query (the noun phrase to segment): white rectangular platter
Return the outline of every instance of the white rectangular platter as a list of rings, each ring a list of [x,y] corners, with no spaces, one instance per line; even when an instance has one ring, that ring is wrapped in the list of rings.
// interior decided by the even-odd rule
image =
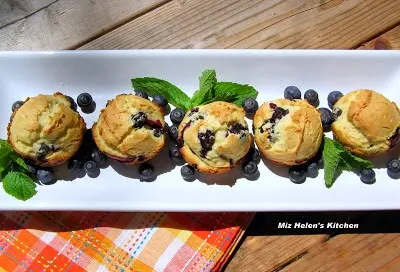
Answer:
[[[326,96],[335,89],[344,93],[361,88],[374,89],[400,105],[400,51],[331,51],[267,50],[139,50],[133,51],[13,52],[0,52],[0,137],[6,139],[6,127],[10,117],[12,102],[42,93],[52,93],[58,91],[76,98],[80,92],[91,93],[98,106],[93,114],[83,114],[89,127],[96,120],[100,110],[106,105],[106,101],[121,93],[132,93],[131,78],[149,76],[167,79],[191,95],[197,88],[199,76],[204,69],[216,69],[218,81],[231,81],[253,85],[259,92],[259,103],[283,97],[284,88],[293,84],[303,91],[312,88],[319,92],[322,107],[327,105]],[[25,202],[9,197],[0,187],[0,210],[91,210],[114,211],[303,211],[400,209],[400,181],[388,178],[385,169],[377,169],[377,182],[372,185],[363,184],[355,173],[343,173],[330,190],[325,187],[322,169],[316,179],[308,178],[305,183],[298,185],[291,183],[287,177],[287,170],[262,161],[259,165],[261,175],[258,180],[252,181],[240,177],[240,168],[224,175],[204,176],[194,182],[185,182],[180,175],[180,167],[170,162],[166,151],[152,161],[159,174],[155,181],[147,183],[138,181],[137,167],[123,167],[118,164],[103,170],[97,178],[84,177],[72,180],[60,180],[53,185],[37,187],[38,193],[31,199]]]

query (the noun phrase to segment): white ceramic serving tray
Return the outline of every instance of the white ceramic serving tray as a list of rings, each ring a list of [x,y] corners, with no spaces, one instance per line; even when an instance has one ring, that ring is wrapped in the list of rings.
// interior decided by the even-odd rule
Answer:
[[[338,90],[344,93],[361,88],[375,89],[400,105],[400,51],[341,51],[255,50],[141,50],[133,51],[11,52],[0,52],[0,137],[5,139],[7,123],[10,117],[12,102],[42,93],[52,93],[59,91],[75,97],[82,92],[92,93],[98,109],[92,114],[82,114],[90,127],[108,100],[119,94],[132,92],[131,78],[149,76],[163,78],[177,85],[189,94],[193,93],[198,86],[198,77],[204,69],[216,69],[219,81],[230,81],[252,84],[259,92],[259,103],[283,97],[284,87],[295,84],[303,91],[312,88],[319,91],[321,106],[326,106],[326,97],[330,91]],[[180,166],[174,167],[165,151],[152,161],[159,174],[155,182],[147,183],[138,181],[137,168],[115,164],[103,170],[97,178],[65,178],[50,186],[37,186],[38,192],[32,199],[25,202],[9,197],[0,187],[0,210],[87,210],[122,211],[299,211],[400,209],[400,180],[389,179],[384,168],[376,170],[378,180],[372,185],[363,184],[355,173],[343,173],[330,190],[325,187],[322,169],[317,179],[308,178],[304,184],[296,185],[286,178],[288,170],[264,161],[259,166],[261,175],[258,180],[252,181],[242,178],[239,169],[223,175],[202,176],[193,183],[185,182],[180,175]]]

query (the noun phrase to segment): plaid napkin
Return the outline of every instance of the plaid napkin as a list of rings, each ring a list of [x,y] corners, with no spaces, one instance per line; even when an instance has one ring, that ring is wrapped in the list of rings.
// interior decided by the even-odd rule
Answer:
[[[232,252],[253,217],[253,213],[119,213],[97,212],[2,212],[0,216],[0,272],[7,271],[47,271],[51,272],[60,271],[64,272],[69,271],[143,271],[220,271]]]

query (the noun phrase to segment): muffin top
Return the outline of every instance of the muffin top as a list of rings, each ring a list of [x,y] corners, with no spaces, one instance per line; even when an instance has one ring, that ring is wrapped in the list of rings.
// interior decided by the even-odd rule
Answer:
[[[248,152],[252,144],[252,137],[248,130],[248,126],[245,120],[245,111],[233,104],[225,102],[214,102],[209,104],[196,107],[187,112],[179,128],[178,145],[185,160],[201,172],[210,173],[222,173],[227,171],[239,164],[242,159]]]
[[[162,109],[154,103],[148,100],[132,94],[123,94],[116,97],[116,98],[108,102],[106,108],[102,110],[99,119],[92,129],[95,142],[100,150],[110,157],[118,161],[128,164],[137,164],[149,160],[157,155],[164,145],[166,140],[165,131],[165,123]]]
[[[337,140],[343,144],[353,152],[359,155],[375,155],[387,151],[396,145],[400,139],[400,111],[395,103],[391,102],[381,94],[371,90],[362,89],[353,91],[340,98],[334,106],[333,111],[337,119],[332,125],[332,130]]]
[[[86,125],[79,113],[71,109],[71,104],[67,97],[60,93],[56,93],[53,95],[40,95],[27,99],[23,105],[14,112],[10,123],[8,127],[8,139],[14,150],[26,159],[30,160],[34,164],[42,166],[55,166],[64,163],[77,152],[81,144]]]
[[[279,99],[277,100],[265,103],[259,108],[254,117],[254,128],[255,140],[262,154],[269,159],[281,164],[290,165],[302,164],[314,157],[318,150],[322,141],[323,133],[321,119],[319,111],[304,100],[295,100]]]

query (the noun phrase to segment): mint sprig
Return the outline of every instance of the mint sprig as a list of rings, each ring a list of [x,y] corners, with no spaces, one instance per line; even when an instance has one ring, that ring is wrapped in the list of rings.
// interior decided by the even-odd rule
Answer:
[[[12,148],[8,141],[0,139],[0,177],[2,180],[2,184],[5,192],[18,199],[25,201],[32,197],[36,194],[36,185],[32,178],[28,174],[30,172],[28,167],[24,161]]]
[[[147,92],[151,95],[163,95],[173,106],[187,110],[196,106],[206,104],[217,101],[222,101],[229,102],[241,107],[244,100],[248,98],[257,98],[258,93],[254,88],[248,85],[243,85],[238,83],[228,82],[218,82],[217,79],[215,70],[204,70],[199,79],[199,88],[193,95],[191,99],[179,88],[167,81],[160,79],[148,77],[131,79],[133,88],[142,90]]]
[[[330,188],[333,184],[342,171],[350,171],[354,169],[371,168],[373,167],[373,164],[369,161],[358,157],[354,155],[349,151],[340,143],[327,137],[324,137],[323,152],[324,164],[324,168],[325,174],[324,176],[326,187]]]

